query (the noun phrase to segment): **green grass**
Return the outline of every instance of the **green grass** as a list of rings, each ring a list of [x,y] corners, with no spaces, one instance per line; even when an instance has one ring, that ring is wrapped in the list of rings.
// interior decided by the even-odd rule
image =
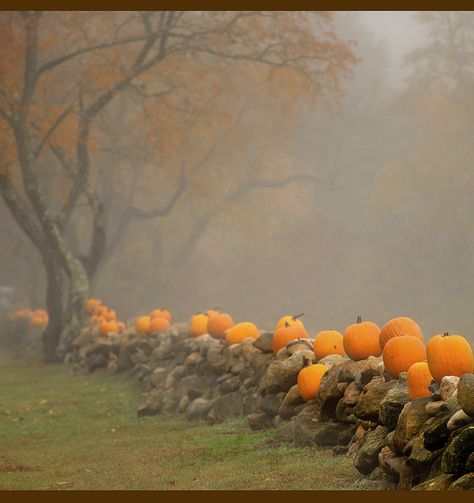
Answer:
[[[73,375],[68,366],[0,362],[0,489],[376,489],[378,485],[361,477],[346,456],[334,456],[327,450],[264,446],[264,442],[273,435],[271,431],[251,432],[243,418],[218,425],[186,422],[181,416],[164,415],[137,419],[134,411],[144,398],[136,382],[123,375]]]

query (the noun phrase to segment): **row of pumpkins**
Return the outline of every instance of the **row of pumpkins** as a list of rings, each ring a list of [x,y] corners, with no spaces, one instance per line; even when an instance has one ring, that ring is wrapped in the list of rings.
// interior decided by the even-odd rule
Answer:
[[[376,323],[362,320],[359,315],[356,323],[350,325],[345,329],[343,334],[334,329],[319,331],[313,340],[314,356],[319,360],[331,354],[346,356],[355,361],[366,359],[370,356],[378,357],[382,355],[386,371],[392,378],[398,378],[402,372],[407,372],[407,381],[410,398],[420,398],[432,394],[428,387],[433,380],[439,383],[444,376],[460,376],[474,371],[474,361],[472,349],[469,343],[463,336],[446,333],[433,336],[426,345],[421,329],[415,321],[407,317],[398,317],[388,321],[381,329]],[[260,333],[255,324],[248,322],[234,324],[229,314],[212,311],[193,315],[189,323],[190,332],[196,336],[207,333],[214,337],[225,339],[228,345],[240,342],[246,337],[258,338]],[[289,342],[298,339],[311,339],[300,318],[303,314],[294,316],[284,316],[278,322],[275,328],[272,345],[275,354]],[[302,369],[298,377],[298,384],[301,396],[305,401],[317,397],[321,379],[328,369],[324,364],[310,364]]]
[[[24,308],[8,313],[8,317],[15,320],[20,319],[27,319],[31,327],[39,328],[43,328],[47,326],[49,319],[47,311],[43,309],[38,309],[32,310],[27,308]]]

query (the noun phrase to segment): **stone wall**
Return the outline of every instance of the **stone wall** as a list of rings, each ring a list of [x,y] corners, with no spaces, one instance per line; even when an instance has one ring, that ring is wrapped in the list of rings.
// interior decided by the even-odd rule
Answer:
[[[393,380],[385,373],[382,358],[373,357],[357,362],[335,355],[318,360],[329,368],[322,380],[317,400],[305,402],[300,398],[296,379],[307,358],[316,363],[311,340],[293,341],[275,355],[271,351],[272,334],[264,331],[257,340],[248,338],[239,344],[228,346],[206,334],[198,337],[190,336],[185,324],[177,324],[167,331],[150,335],[136,334],[131,328],[124,335],[101,337],[86,328],[76,340],[74,352],[68,356],[77,371],[89,372],[104,366],[110,372],[127,371],[140,380],[148,394],[147,400],[138,408],[137,415],[154,415],[163,411],[180,412],[189,419],[219,422],[232,417],[246,416],[250,429],[274,428],[273,444],[286,443],[298,446],[331,447],[334,453],[351,457],[356,468],[371,479],[383,480],[387,489],[474,489],[474,374],[467,374],[460,379],[452,376],[445,377],[440,385],[433,386],[432,394],[425,398],[410,400],[405,375]]]

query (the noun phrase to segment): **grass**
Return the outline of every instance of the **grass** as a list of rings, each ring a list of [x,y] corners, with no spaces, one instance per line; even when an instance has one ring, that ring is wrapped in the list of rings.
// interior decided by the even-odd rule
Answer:
[[[68,366],[0,362],[0,489],[283,489],[377,489],[377,484],[361,477],[346,456],[333,457],[329,450],[263,446],[264,441],[271,437],[272,431],[252,432],[243,418],[216,425],[186,422],[181,416],[163,415],[138,419],[134,411],[144,398],[136,382],[123,375],[108,376],[103,374],[73,375]]]

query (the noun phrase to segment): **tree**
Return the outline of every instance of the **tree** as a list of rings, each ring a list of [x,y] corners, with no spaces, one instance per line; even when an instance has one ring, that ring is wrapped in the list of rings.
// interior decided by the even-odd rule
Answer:
[[[23,11],[18,13],[4,12],[0,15],[1,69],[0,91],[1,147],[0,186],[3,200],[17,223],[40,254],[47,276],[47,305],[50,321],[43,337],[45,358],[51,362],[63,356],[81,324],[83,302],[106,250],[106,209],[97,182],[101,167],[96,165],[100,146],[105,141],[99,124],[114,103],[133,110],[137,95],[150,96],[155,104],[155,121],[162,119],[160,134],[167,147],[180,143],[170,141],[183,130],[178,119],[191,86],[214,90],[230,68],[246,64],[270,70],[275,79],[291,77],[292,89],[307,89],[320,99],[329,99],[341,92],[341,79],[348,75],[354,60],[350,48],[330,31],[330,15],[326,13],[246,12],[196,12],[68,13]],[[68,238],[70,221],[84,205],[90,214],[89,238],[80,244],[85,251],[79,254]]]

